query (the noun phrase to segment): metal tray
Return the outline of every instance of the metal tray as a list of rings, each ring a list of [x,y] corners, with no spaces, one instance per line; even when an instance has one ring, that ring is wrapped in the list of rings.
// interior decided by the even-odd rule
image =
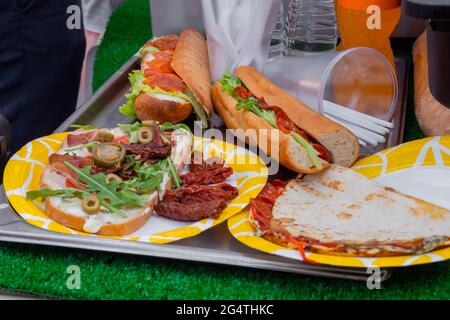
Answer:
[[[62,234],[49,231],[32,226],[19,217],[9,205],[2,185],[0,191],[0,241],[43,245],[110,252],[125,254],[147,256],[244,267],[279,271],[317,276],[366,281],[368,275],[365,269],[336,267],[304,263],[260,252],[241,244],[230,235],[226,223],[222,224],[203,233],[198,236],[169,244],[159,245],[139,242]],[[58,128],[56,132],[67,131],[71,124],[91,124],[97,127],[111,127],[119,123],[127,122],[125,118],[117,112],[117,107],[124,102],[124,94],[128,91],[129,87],[127,76],[130,71],[139,67],[138,57],[133,57],[123,66],[79,109],[73,114]],[[401,143],[403,134],[406,103],[407,64],[405,60],[398,60],[398,72],[400,80],[400,96],[397,111],[395,115],[396,131],[391,133],[387,146],[393,146]],[[392,272],[387,269],[381,269],[381,281],[388,279]],[[221,126],[220,122],[216,120],[216,126]]]

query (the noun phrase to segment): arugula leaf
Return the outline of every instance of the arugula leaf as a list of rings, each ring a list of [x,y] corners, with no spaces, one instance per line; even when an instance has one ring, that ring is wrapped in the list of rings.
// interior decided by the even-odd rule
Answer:
[[[277,128],[276,115],[275,111],[269,110],[260,109],[259,104],[257,99],[253,97],[247,97],[246,101],[239,100],[237,104],[237,109],[240,110],[244,110],[249,111],[254,113],[259,117],[263,119],[271,125],[272,127]]]
[[[127,132],[133,132],[138,130],[142,126],[140,122],[137,121],[131,124],[117,124],[117,125],[122,131]]]
[[[66,161],[64,164],[77,174],[79,180],[87,185],[87,191],[91,192],[95,192],[100,201],[102,206],[106,208],[111,212],[119,215],[123,217],[127,217],[119,208],[126,206],[143,206],[148,198],[145,194],[141,196],[131,192],[125,191],[116,191],[121,183],[118,181],[114,181],[107,184],[105,181],[105,174],[101,173],[93,175],[90,172],[92,167],[88,166],[81,169],[78,168]]]
[[[138,176],[124,182],[120,185],[121,190],[126,190],[143,193],[147,193],[154,190],[157,190],[162,182],[163,178],[164,171],[167,165],[164,159],[153,165],[142,164],[140,161],[135,161],[133,168],[137,175]]]
[[[93,147],[98,144],[100,144],[100,142],[98,141],[93,141],[88,143],[79,145],[72,147],[66,148],[65,151],[73,151],[86,148]]]
[[[49,197],[57,196],[61,196],[67,198],[72,198],[74,197],[81,198],[87,194],[89,194],[88,193],[81,190],[70,188],[66,188],[62,189],[54,190],[47,188],[43,188],[41,189],[32,191],[28,191],[26,194],[26,199],[32,201],[37,199],[40,198],[43,200],[45,200]]]
[[[179,177],[176,169],[170,156],[169,158],[168,156],[167,161],[169,166],[170,174],[174,181],[173,181],[176,188],[182,187],[181,186],[182,182],[181,181],[180,177]]]
[[[126,204],[121,199],[118,192],[116,190],[118,181],[114,181],[106,185],[105,179],[106,177],[104,173],[100,173],[93,175],[90,173],[91,169],[91,166],[86,166],[83,168],[78,168],[69,162],[65,160],[65,165],[76,173],[79,180],[87,185],[87,190],[93,192],[98,192],[97,197],[102,200],[109,200],[112,206],[117,207],[122,206]]]
[[[133,143],[138,141],[138,137],[137,132],[141,127],[142,126],[140,122],[137,121],[132,124],[119,124],[117,125],[122,131],[127,132],[130,134],[130,140],[129,138],[130,143]]]
[[[243,85],[241,81],[241,80],[234,76],[228,71],[226,71],[221,80],[218,81],[221,85],[223,90],[228,94],[233,97],[236,97],[235,90],[238,87]]]
[[[320,170],[324,167],[319,157],[319,154],[310,143],[301,136],[295,132],[293,131],[292,130],[291,135],[296,142],[305,149],[309,157],[313,163],[316,168]]]
[[[126,190],[122,190],[119,192],[121,200],[130,205],[141,207],[145,205],[148,200],[148,195],[144,194],[145,195],[140,195],[135,192]]]
[[[73,128],[86,130],[90,130],[97,129],[97,128],[91,125],[83,125],[73,124],[69,126],[69,128]]]
[[[169,131],[174,131],[178,129],[182,129],[188,132],[192,135],[192,132],[189,127],[185,124],[184,123],[174,124],[167,122],[161,125],[160,124],[160,129],[162,132]]]
[[[104,200],[100,200],[100,205],[107,209],[110,213],[113,213],[123,218],[127,218],[127,215],[122,212],[122,211],[111,205],[111,204]]]

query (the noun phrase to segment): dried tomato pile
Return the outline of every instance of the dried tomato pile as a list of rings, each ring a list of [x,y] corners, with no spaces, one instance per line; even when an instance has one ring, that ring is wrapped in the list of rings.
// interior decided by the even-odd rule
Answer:
[[[239,193],[238,189],[224,181],[233,174],[232,168],[226,167],[220,162],[215,159],[209,159],[204,161],[202,155],[200,163],[194,153],[191,163],[191,171],[181,177],[185,186],[181,188],[167,191],[163,200],[155,206],[155,212],[162,216],[175,220],[186,221],[196,221],[208,218],[218,218],[219,214],[227,207],[227,202],[237,197]]]

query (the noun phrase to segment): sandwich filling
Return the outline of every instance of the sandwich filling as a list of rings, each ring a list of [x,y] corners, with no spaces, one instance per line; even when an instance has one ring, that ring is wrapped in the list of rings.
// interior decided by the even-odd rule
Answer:
[[[181,134],[173,130],[162,131],[158,124],[154,123],[149,127],[143,127],[139,125],[122,125],[114,130],[98,129],[73,133],[67,136],[66,143],[59,152],[49,155],[49,165],[52,172],[65,179],[62,187],[59,183],[60,188],[48,188],[32,191],[27,194],[28,199],[32,200],[39,198],[45,199],[49,197],[76,198],[82,200],[82,208],[86,214],[104,213],[113,214],[123,218],[127,218],[125,211],[131,208],[142,208],[146,206],[151,195],[156,192],[163,190],[165,176],[171,177],[175,184],[181,185],[181,179],[174,168],[176,164],[182,163],[183,159],[173,152],[184,145],[190,149],[191,132],[180,128]]]
[[[234,172],[222,162],[211,163],[211,159],[205,160],[192,159],[191,170],[188,170],[192,143],[192,135],[188,127],[183,124],[174,125],[169,123],[159,125],[155,122],[147,122],[143,124],[137,122],[133,124],[119,124],[117,128],[80,130],[68,135],[61,149],[49,157],[49,166],[45,173],[45,181],[44,188],[26,193],[28,200],[42,199],[51,201],[51,205],[75,217],[86,218],[82,232],[97,233],[104,225],[122,223],[145,212],[151,213],[153,208],[157,214],[172,219],[183,221],[195,221],[207,218],[217,218],[230,201],[238,195],[238,189],[225,182]]]
[[[251,112],[264,120],[273,127],[288,135],[305,150],[314,166],[319,170],[323,168],[322,160],[326,162],[330,162],[330,156],[328,150],[312,137],[296,125],[280,107],[273,106],[269,106],[263,98],[256,98],[242,82],[241,80],[227,72],[220,81],[223,90],[237,101],[236,109]]]

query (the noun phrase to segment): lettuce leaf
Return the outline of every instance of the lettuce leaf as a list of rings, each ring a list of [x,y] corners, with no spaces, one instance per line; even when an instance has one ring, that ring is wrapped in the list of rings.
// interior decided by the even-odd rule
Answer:
[[[310,159],[316,168],[320,170],[324,167],[319,157],[319,154],[310,143],[301,136],[295,132],[291,132],[292,137],[299,145],[305,149]]]
[[[241,99],[238,100],[237,107],[235,107],[239,110],[244,110],[252,112],[270,124],[272,127],[277,128],[276,115],[275,111],[270,110],[266,110],[262,109],[259,107],[259,103],[257,99],[252,97],[246,97],[248,98],[244,101]]]
[[[154,52],[157,52],[162,51],[156,47],[152,46],[148,46],[146,47],[142,47],[139,52],[139,56],[141,60],[145,57],[146,54]]]
[[[252,112],[269,123],[272,127],[277,128],[276,118],[276,114],[274,111],[261,109],[259,106],[259,103],[257,99],[253,97],[247,97],[245,101],[234,92],[237,87],[244,86],[241,80],[234,76],[229,72],[227,71],[219,82],[221,85],[223,90],[237,101],[237,106],[235,107],[239,110],[243,110]]]
[[[202,128],[207,128],[208,126],[208,116],[204,108],[201,104],[192,93],[188,88],[186,91],[186,95],[188,99],[188,101],[192,104],[194,113],[196,114],[197,118],[197,120],[201,122]]]
[[[131,92],[125,95],[128,101],[119,107],[119,112],[120,112],[131,119],[136,119],[137,117],[134,108],[134,104],[137,97],[143,90],[145,85],[143,84],[144,76],[142,70],[134,70],[129,75],[129,79],[131,86]]]
[[[228,71],[226,71],[221,80],[219,80],[220,85],[221,83],[222,88],[226,93],[235,98],[236,98],[235,89],[240,86],[243,86],[241,80],[234,76]]]

